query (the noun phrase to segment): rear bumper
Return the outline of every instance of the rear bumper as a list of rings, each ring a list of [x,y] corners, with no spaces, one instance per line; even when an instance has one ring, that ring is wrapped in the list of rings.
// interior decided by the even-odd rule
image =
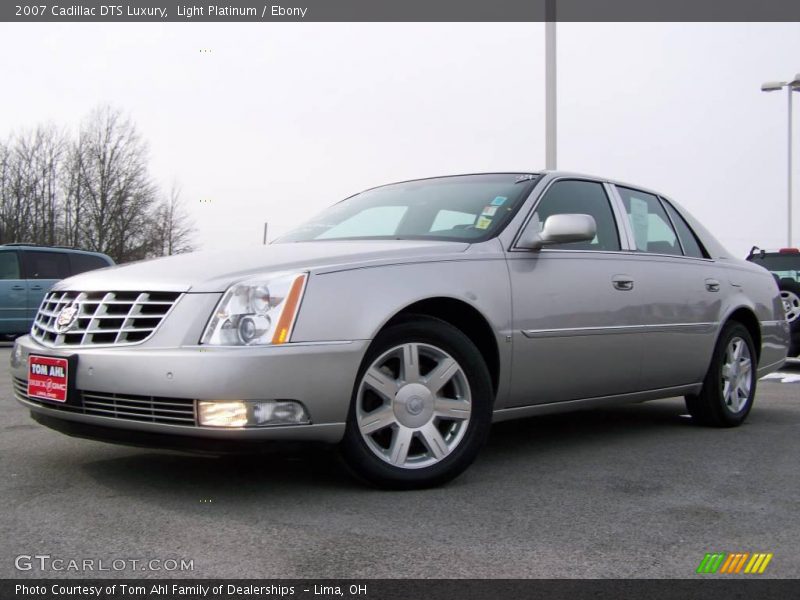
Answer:
[[[65,350],[43,347],[27,336],[17,339],[11,365],[16,399],[29,409],[37,422],[72,435],[122,443],[170,448],[165,438],[186,438],[175,443],[192,446],[205,439],[209,446],[232,441],[249,443],[267,440],[313,440],[335,443],[341,439],[358,368],[369,342],[362,340],[349,342],[289,344],[275,347],[243,348],[214,348],[197,346],[176,348],[120,347]],[[200,427],[193,418],[192,408],[197,400],[292,400],[303,403],[310,417],[311,424],[299,425],[230,428]],[[27,398],[27,358],[30,353],[64,357],[71,355],[78,357],[75,377],[76,399],[67,406]],[[188,420],[175,423],[157,417],[131,413],[122,406],[119,417],[113,410],[99,411],[84,403],[84,396],[108,395],[109,401],[128,406],[154,406],[153,402],[173,402],[188,405]]]

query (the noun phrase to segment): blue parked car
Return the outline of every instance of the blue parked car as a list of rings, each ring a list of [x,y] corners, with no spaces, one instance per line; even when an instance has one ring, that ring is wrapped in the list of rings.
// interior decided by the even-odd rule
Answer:
[[[35,316],[45,294],[58,281],[76,274],[113,265],[113,260],[105,254],[68,248],[40,246],[29,244],[0,244],[0,335],[17,335],[27,333],[30,329]]]

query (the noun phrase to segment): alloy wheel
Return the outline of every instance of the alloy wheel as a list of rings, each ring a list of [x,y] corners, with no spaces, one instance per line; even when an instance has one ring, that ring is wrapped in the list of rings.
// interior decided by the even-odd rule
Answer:
[[[723,401],[729,410],[734,413],[739,413],[745,408],[749,399],[753,384],[753,370],[751,353],[747,343],[741,337],[733,337],[726,348],[721,371]]]
[[[394,347],[380,355],[365,371],[358,390],[356,406],[356,419],[360,433],[369,448],[377,457],[394,466],[406,469],[424,468],[440,462],[453,452],[464,438],[471,416],[471,399],[469,382],[464,371],[457,361],[445,351],[433,345],[421,343],[406,343]]]

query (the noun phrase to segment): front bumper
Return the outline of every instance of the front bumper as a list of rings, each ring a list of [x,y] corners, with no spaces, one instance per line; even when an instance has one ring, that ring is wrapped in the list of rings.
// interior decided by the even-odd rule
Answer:
[[[209,449],[216,443],[226,441],[258,442],[265,440],[312,440],[337,443],[342,437],[356,375],[369,341],[303,343],[247,348],[189,346],[176,348],[124,347],[57,349],[45,347],[27,336],[17,339],[11,367],[16,399],[30,410],[36,420],[52,428],[83,437],[154,447],[169,447],[165,437],[184,436],[186,443],[207,440]],[[192,406],[196,415],[196,400],[292,400],[303,403],[310,417],[311,424],[234,428],[201,427],[192,418]],[[77,356],[77,367],[75,376],[76,402],[67,406],[28,398],[24,388],[28,377],[27,359],[30,353],[57,357]],[[188,407],[188,419],[176,424],[147,414],[138,408],[133,417],[125,406],[152,406],[160,402]],[[103,398],[105,411],[90,410],[86,397]],[[146,435],[110,435],[127,431]],[[170,413],[156,408],[153,415]],[[122,408],[116,413],[111,403]]]

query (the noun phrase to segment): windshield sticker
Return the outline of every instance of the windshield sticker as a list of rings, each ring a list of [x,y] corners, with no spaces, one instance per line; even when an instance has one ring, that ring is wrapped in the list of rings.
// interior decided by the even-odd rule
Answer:
[[[475,226],[478,229],[484,230],[488,228],[491,224],[491,219],[480,215]]]
[[[489,216],[493,216],[495,215],[498,208],[497,206],[490,206],[492,205],[484,207],[484,208],[481,214],[482,215]]]
[[[635,197],[630,197],[630,215],[631,225],[633,229],[636,246],[639,250],[646,250],[648,245],[649,215],[648,205],[646,201]]]
[[[503,205],[506,201],[507,197],[498,196],[493,199],[490,205],[495,206],[499,206]]]

